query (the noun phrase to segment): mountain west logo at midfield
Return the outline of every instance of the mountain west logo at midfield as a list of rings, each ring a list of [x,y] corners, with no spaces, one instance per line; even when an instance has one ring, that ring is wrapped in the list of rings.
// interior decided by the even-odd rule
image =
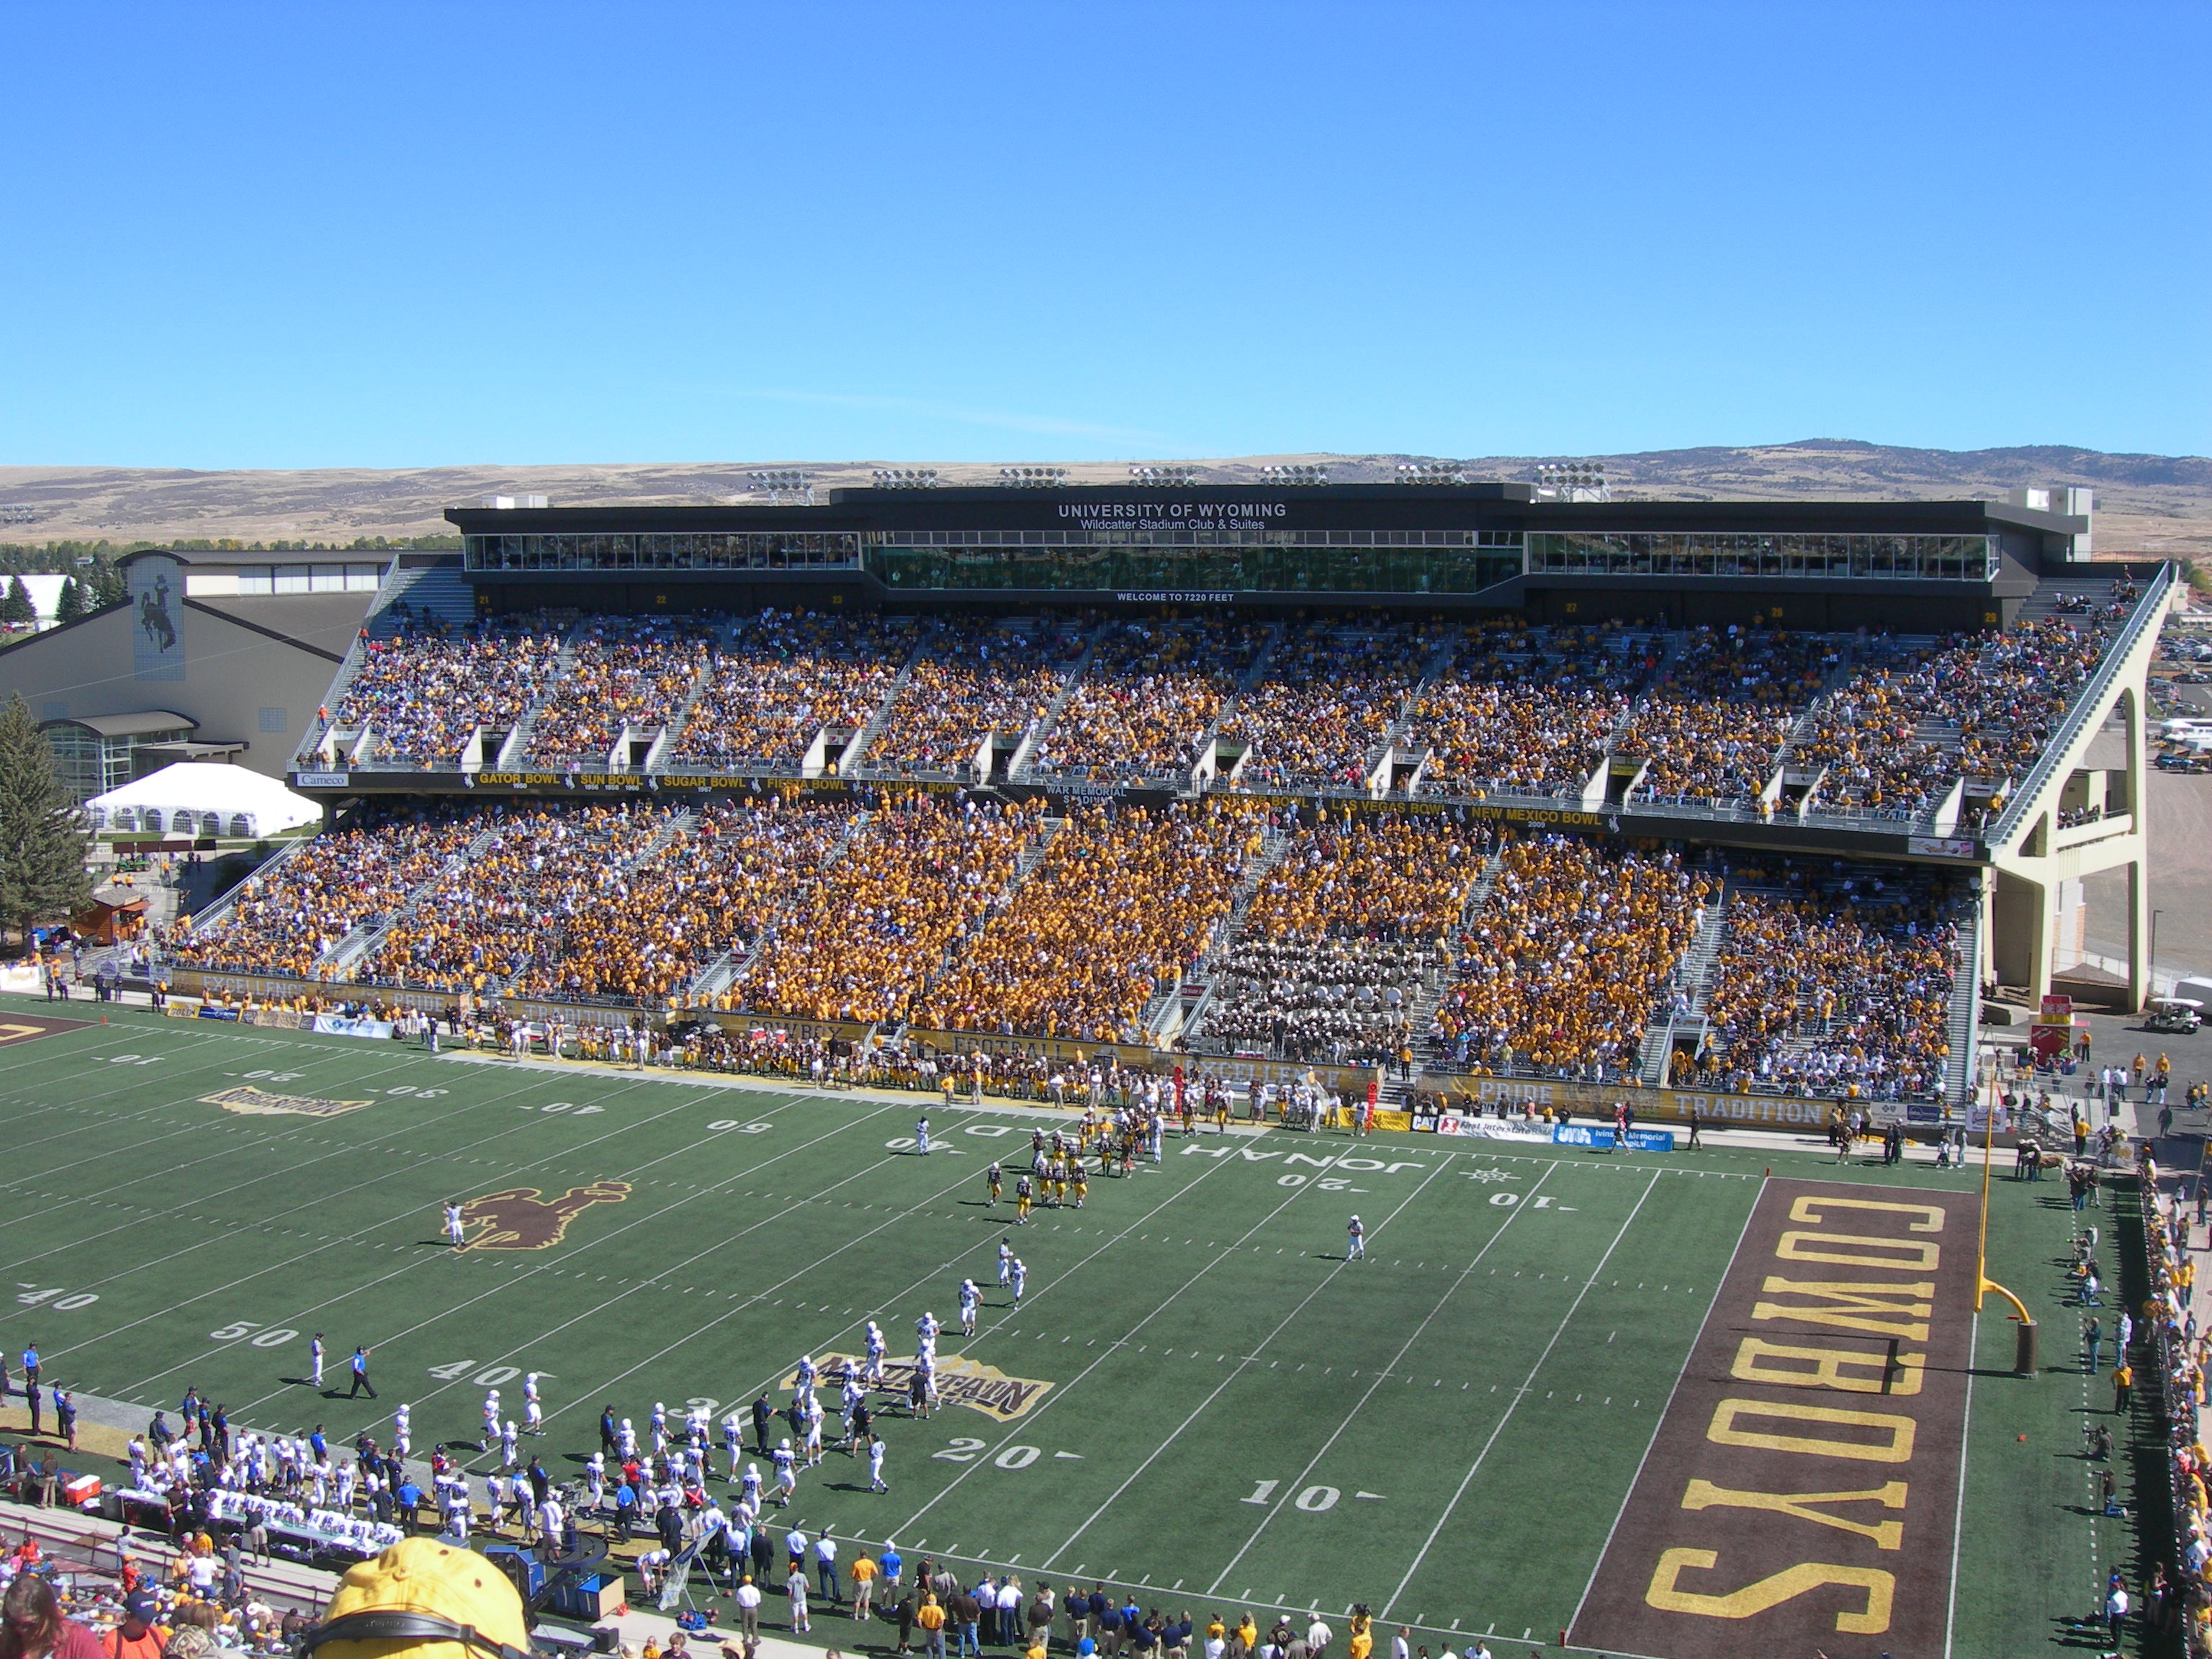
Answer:
[[[956,1356],[939,1358],[933,1371],[939,1402],[969,1407],[1001,1423],[1022,1417],[1054,1386],[1053,1382],[1014,1377],[979,1362]],[[883,1368],[884,1389],[903,1395],[908,1392],[915,1368],[911,1361],[886,1360]],[[817,1368],[824,1376],[832,1376],[842,1369],[862,1370],[866,1362],[860,1357],[830,1352],[818,1358]],[[796,1371],[782,1379],[783,1389],[796,1387]]]
[[[267,1092],[252,1086],[240,1086],[202,1097],[202,1103],[218,1104],[228,1111],[243,1115],[299,1115],[328,1119],[374,1103],[369,1100],[334,1100],[298,1097]]]
[[[513,1188],[466,1200],[460,1207],[465,1225],[473,1235],[463,1248],[472,1249],[543,1249],[561,1243],[572,1219],[595,1204],[623,1202],[633,1190],[629,1183],[617,1181],[601,1181],[570,1188],[556,1198],[546,1199],[537,1188]]]

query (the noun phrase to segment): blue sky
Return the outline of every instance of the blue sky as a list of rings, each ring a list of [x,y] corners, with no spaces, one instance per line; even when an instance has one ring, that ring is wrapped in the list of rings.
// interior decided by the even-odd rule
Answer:
[[[2116,450],[2212,453],[2212,323],[2207,320],[2212,8],[2198,4],[1309,5],[725,6],[67,5],[0,10],[12,61],[3,156],[8,254],[0,260],[0,463],[260,467],[779,459],[1026,460],[1334,451],[1568,454],[1832,436],[1960,448],[2048,441]]]

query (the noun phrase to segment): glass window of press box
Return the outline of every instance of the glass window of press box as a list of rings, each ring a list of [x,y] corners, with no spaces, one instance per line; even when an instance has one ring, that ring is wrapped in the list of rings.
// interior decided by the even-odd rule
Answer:
[[[1474,592],[1517,576],[1522,566],[1518,532],[1450,531],[1307,532],[1214,530],[1178,526],[1096,532],[1079,536],[1052,532],[898,532],[872,538],[866,564],[888,586],[899,589],[1131,590],[1442,593]]]
[[[511,534],[470,536],[465,538],[465,564],[471,569],[515,571],[683,570],[765,570],[858,568],[860,538],[854,532],[738,532],[678,534]]]
[[[1902,535],[1899,536],[1784,534],[1537,532],[1528,537],[1528,570],[1532,574],[1856,578],[1982,581],[1997,574],[1998,554],[1987,536]]]

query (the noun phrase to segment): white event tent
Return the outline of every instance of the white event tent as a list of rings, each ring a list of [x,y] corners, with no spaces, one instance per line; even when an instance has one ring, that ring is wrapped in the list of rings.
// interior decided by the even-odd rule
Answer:
[[[323,809],[315,802],[293,792],[276,781],[238,765],[211,763],[179,763],[91,799],[85,805],[94,830],[258,838],[320,819]]]

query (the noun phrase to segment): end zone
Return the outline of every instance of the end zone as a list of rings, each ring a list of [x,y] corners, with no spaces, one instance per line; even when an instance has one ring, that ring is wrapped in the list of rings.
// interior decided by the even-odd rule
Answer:
[[[92,1021],[24,1014],[10,1010],[0,1013],[0,1047],[20,1044],[72,1030],[83,1029],[92,1024]]]
[[[1834,1659],[1871,1659],[1888,1650],[1938,1652],[1944,1640],[1966,1409],[1975,1272],[1976,1194],[1774,1179],[1765,1188],[1571,1632],[1571,1645],[1668,1659],[1723,1659],[1746,1652],[1827,1652]]]

